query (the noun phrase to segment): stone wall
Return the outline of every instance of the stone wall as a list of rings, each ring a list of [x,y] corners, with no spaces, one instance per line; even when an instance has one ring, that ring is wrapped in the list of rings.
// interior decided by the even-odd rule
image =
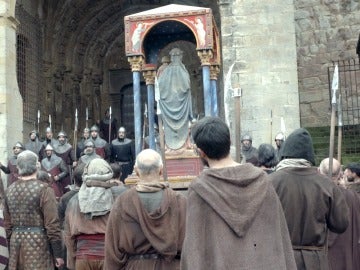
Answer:
[[[253,145],[257,146],[262,143],[272,143],[275,135],[280,129],[281,117],[284,118],[287,133],[299,127],[299,102],[298,95],[294,14],[294,8],[293,1],[287,0],[256,1],[228,0],[223,0],[219,2],[221,17],[221,35],[222,41],[223,75],[225,79],[230,66],[235,62],[232,78],[232,87],[238,86],[242,87],[241,134],[248,133],[253,137]],[[234,116],[230,120],[234,137],[235,132],[241,132],[234,129]],[[233,112],[233,100],[228,101]]]
[[[0,161],[5,164],[8,156],[12,153],[11,149],[17,140],[21,140],[22,136],[22,117],[23,113],[22,108],[22,100],[18,88],[16,78],[16,34],[15,30],[18,24],[11,12],[13,9],[10,2],[0,0],[0,122],[1,126],[0,133]]]
[[[329,99],[328,66],[332,65],[332,61],[344,60],[358,57],[355,50],[360,31],[360,5],[358,0],[339,1],[337,0],[295,0],[295,9],[296,34],[298,69],[301,122],[301,126],[319,126],[330,125],[330,106]]]

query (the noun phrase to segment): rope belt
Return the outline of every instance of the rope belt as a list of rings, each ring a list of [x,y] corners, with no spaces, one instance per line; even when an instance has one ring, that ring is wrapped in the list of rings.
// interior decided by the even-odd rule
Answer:
[[[293,246],[293,250],[301,250],[316,251],[324,251],[325,249],[325,247],[323,246]]]
[[[160,254],[154,253],[152,254],[143,254],[133,255],[129,256],[128,260],[156,260],[161,259],[164,257]],[[174,259],[180,260],[181,256],[180,254],[177,254]]]

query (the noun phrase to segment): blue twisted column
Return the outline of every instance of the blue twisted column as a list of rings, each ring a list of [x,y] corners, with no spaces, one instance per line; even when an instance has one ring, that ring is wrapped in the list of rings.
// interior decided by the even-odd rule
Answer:
[[[147,93],[148,119],[149,143],[149,148],[156,150],[155,135],[154,125],[155,123],[155,114],[154,109],[155,95],[155,91],[154,89],[156,72],[154,68],[150,67],[152,68],[146,68],[143,73],[143,75],[145,79],[147,87]]]
[[[211,50],[199,50],[198,52],[198,56],[200,57],[202,68],[203,83],[204,99],[204,108],[205,116],[211,116],[212,114],[212,104],[211,95],[210,74],[210,60],[213,56],[213,54]]]
[[[210,67],[210,75],[211,93],[211,116],[216,117],[214,116],[218,116],[218,110],[217,91],[217,82],[218,74],[220,73],[220,69],[219,65],[213,64]]]
[[[136,155],[141,151],[142,141],[141,143],[142,134],[141,103],[140,81],[141,71],[143,61],[143,57],[141,56],[131,56],[127,58],[130,64],[131,64],[131,68],[133,73],[133,84],[134,106],[134,120],[135,142],[135,151]]]

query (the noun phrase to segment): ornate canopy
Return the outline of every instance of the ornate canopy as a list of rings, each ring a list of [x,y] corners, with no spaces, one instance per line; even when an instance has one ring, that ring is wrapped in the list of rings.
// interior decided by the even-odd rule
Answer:
[[[155,63],[159,50],[171,42],[177,40],[186,40],[195,43],[197,50],[211,50],[213,54],[212,63],[220,63],[218,50],[219,46],[219,36],[212,13],[212,9],[208,8],[173,4],[161,7],[130,15],[125,17],[125,48],[127,56],[132,56],[141,55],[145,57],[145,63]]]

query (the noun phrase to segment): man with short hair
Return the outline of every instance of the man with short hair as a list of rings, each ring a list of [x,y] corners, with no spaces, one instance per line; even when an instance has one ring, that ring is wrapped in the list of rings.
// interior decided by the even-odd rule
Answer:
[[[146,149],[139,153],[136,159],[135,171],[140,180],[135,187],[123,193],[115,202],[112,208],[117,210],[111,212],[108,221],[105,238],[105,269],[130,269],[145,270],[149,269],[166,270],[172,270],[179,269],[180,261],[180,257],[185,231],[185,221],[186,201],[185,197],[167,187],[167,185],[160,180],[163,164],[160,156],[157,152],[151,149]]]
[[[350,218],[349,225],[345,232],[340,234],[329,232],[328,241],[328,248],[329,246],[328,254],[330,269],[339,270],[351,270],[360,269],[360,247],[359,243],[360,235],[360,196],[355,191],[346,189],[342,187],[340,187],[350,211],[349,219]],[[341,164],[335,159],[333,159],[332,174],[332,180],[334,184],[340,186],[339,182],[341,177]],[[319,172],[325,176],[329,176],[329,158],[322,160],[319,167]]]
[[[188,204],[186,222],[186,232],[181,259],[181,269],[213,270],[224,269],[275,269],[279,270],[290,269],[296,269],[293,253],[286,222],[280,202],[265,172],[259,168],[247,163],[241,165],[233,160],[230,155],[230,131],[224,121],[215,117],[206,117],[195,123],[191,131],[192,136],[201,160],[210,168],[203,171],[200,176],[191,183],[188,190]]]
[[[91,141],[94,143],[95,149],[96,154],[100,156],[102,158],[106,160],[110,158],[111,153],[109,144],[103,139],[99,136],[99,130],[97,126],[95,125],[91,127],[90,132],[90,137],[85,143],[89,141]]]
[[[327,251],[327,235],[329,230],[336,233],[341,233],[345,231],[349,223],[349,211],[344,197],[340,189],[325,176],[318,173],[317,167],[312,167],[315,163],[315,158],[311,135],[306,129],[300,128],[295,130],[289,135],[284,144],[281,153],[281,160],[276,167],[276,171],[268,176],[269,177],[279,197],[283,207],[294,251],[295,258],[298,270],[329,269]]]
[[[343,179],[342,179],[347,189],[353,190],[359,194],[360,194],[360,177],[359,179],[360,171],[360,165],[359,163],[351,162],[353,163],[349,163],[345,168]]]
[[[18,177],[17,158],[18,155],[24,150],[24,146],[21,142],[17,142],[13,147],[13,154],[14,154],[8,161],[8,162],[7,166],[4,166],[0,161],[0,168],[4,173],[9,175],[8,177],[7,186],[9,186],[16,181],[17,181]]]
[[[134,142],[130,139],[126,138],[126,131],[124,127],[120,127],[118,131],[118,138],[113,140],[110,147],[111,151],[111,162],[117,162],[121,167],[121,175],[120,180],[124,182],[127,177],[132,174],[134,165],[135,155]]]
[[[54,190],[56,198],[59,199],[63,194],[63,186],[61,182],[67,177],[68,173],[68,169],[66,165],[62,159],[55,154],[53,152],[53,148],[50,143],[45,147],[45,152],[46,156],[41,162],[41,166],[42,170],[43,170],[50,174],[52,179],[52,186]]]
[[[17,164],[19,171],[19,180],[9,187],[6,192],[4,211],[4,222],[7,233],[10,254],[8,270],[28,269],[47,270],[54,269],[54,260],[56,267],[61,267],[64,263],[62,258],[60,226],[57,211],[57,203],[53,191],[47,184],[37,180],[37,168],[38,156],[33,152],[26,150],[19,154],[17,160]]]

